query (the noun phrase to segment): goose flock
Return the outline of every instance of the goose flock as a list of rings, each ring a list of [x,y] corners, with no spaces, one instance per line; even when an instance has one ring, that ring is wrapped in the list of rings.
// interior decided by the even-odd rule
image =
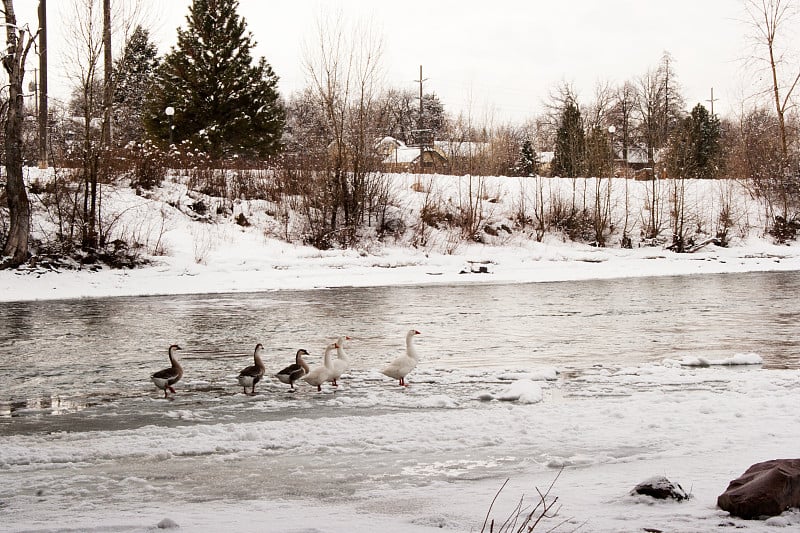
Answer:
[[[294,362],[273,375],[281,382],[289,385],[293,392],[295,382],[302,380],[321,391],[324,383],[329,382],[335,387],[339,386],[337,381],[349,369],[350,361],[344,349],[344,342],[352,339],[346,335],[340,337],[333,343],[326,346],[322,364],[311,369],[302,357],[310,355],[305,349],[297,350]],[[381,372],[388,377],[399,380],[399,386],[407,386],[405,378],[417,365],[418,355],[412,339],[421,332],[411,328],[406,335],[406,352],[388,364]],[[183,375],[183,369],[175,352],[182,349],[176,344],[172,344],[167,351],[171,366],[153,373],[150,378],[157,388],[164,391],[164,397],[169,399],[169,393],[175,394],[174,384],[178,382]],[[263,378],[266,372],[266,367],[262,359],[264,348],[260,342],[254,349],[253,364],[241,370],[237,378],[239,385],[243,387],[244,394],[255,394],[255,387]],[[332,358],[331,353],[336,349],[336,357]]]

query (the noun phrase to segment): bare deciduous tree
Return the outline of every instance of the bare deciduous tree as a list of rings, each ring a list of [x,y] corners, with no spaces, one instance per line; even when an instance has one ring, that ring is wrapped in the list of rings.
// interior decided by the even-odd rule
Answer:
[[[122,36],[122,42],[126,42],[140,13],[136,7],[131,11],[121,3],[114,6],[113,13],[110,0],[75,0],[73,7],[75,14],[73,25],[67,27],[68,32],[70,73],[73,79],[82,120],[81,173],[83,183],[82,230],[82,246],[87,249],[94,249],[103,244],[98,240],[103,230],[97,227],[101,219],[98,183],[107,177],[108,163],[107,158],[111,140],[110,115],[113,81],[111,77],[111,34]]]
[[[3,249],[4,259],[0,263],[1,267],[17,267],[27,260],[30,231],[30,207],[23,175],[22,140],[23,102],[23,83],[26,59],[36,37],[27,26],[18,26],[13,0],[3,0],[3,14],[5,18],[7,46],[5,53],[2,58],[3,66],[9,76],[8,95],[8,103],[5,122],[6,188],[10,219],[9,234]]]
[[[371,202],[371,195],[376,191],[386,192],[386,188],[380,186],[381,176],[376,172],[379,161],[375,145],[382,129],[377,119],[383,115],[379,104],[383,81],[382,59],[383,49],[382,39],[371,23],[363,22],[349,28],[340,12],[337,16],[321,14],[317,23],[317,41],[306,47],[304,61],[310,87],[307,92],[320,112],[322,141],[326,147],[322,155],[322,177],[317,177],[328,203],[323,210],[327,211],[328,221],[321,229],[331,234],[335,233],[342,244],[354,244],[356,227],[375,210],[382,211],[381,206]],[[383,201],[388,201],[388,197],[382,194]]]
[[[793,97],[793,93],[800,81],[800,68],[796,65],[787,65],[788,58],[780,43],[780,39],[794,22],[798,15],[798,4],[789,0],[745,0],[745,6],[748,18],[747,23],[751,26],[754,43],[761,51],[756,53],[755,59],[766,62],[771,82],[770,90],[778,119],[782,155],[784,159],[788,159],[789,145],[785,116]]]
[[[656,150],[660,148],[663,119],[665,112],[664,85],[658,71],[650,70],[639,79],[638,86],[637,111],[641,134],[647,149],[648,164],[654,171]],[[646,239],[655,239],[661,231],[661,222],[660,218],[661,206],[661,198],[658,172],[653,172],[652,186],[648,194],[644,220],[644,235]]]
[[[491,134],[489,144],[486,151],[486,169],[490,175],[515,176],[520,174],[519,165],[520,153],[524,142],[523,131],[519,128],[511,124],[504,124],[495,127]]]
[[[778,121],[774,114],[763,108],[757,108],[740,115],[737,127],[731,129],[728,141],[728,160],[726,164],[730,177],[737,179],[748,188],[752,196],[758,198],[763,202],[764,216],[767,225],[764,229],[768,231],[776,219],[792,220],[800,209],[797,204],[795,191],[790,180],[780,179],[784,170],[784,163],[782,159]],[[791,235],[778,235],[778,240],[784,240]]]
[[[620,153],[622,160],[627,163],[628,159],[628,150],[632,145],[634,141],[634,132],[635,128],[634,117],[634,113],[638,104],[638,96],[636,88],[632,82],[627,81],[617,88],[611,110],[609,112],[609,122],[616,127],[617,138],[621,148]]]
[[[609,120],[615,127],[620,148],[619,152],[622,163],[622,168],[625,186],[625,204],[621,243],[623,247],[631,247],[629,218],[630,202],[629,185],[628,180],[629,162],[628,151],[634,140],[633,136],[635,127],[633,120],[633,115],[637,105],[637,93],[635,85],[631,82],[625,82],[616,91],[614,104],[610,112]],[[612,150],[616,156],[617,144],[612,137]]]
[[[635,100],[641,137],[645,144],[647,151],[648,161],[651,167],[654,163],[655,152],[659,144],[659,131],[660,118],[663,107],[663,95],[662,84],[656,71],[648,70],[638,81],[638,94]]]
[[[593,101],[587,106],[583,113],[587,131],[596,128],[601,128],[605,129],[609,124],[610,115],[614,105],[615,97],[615,92],[609,82],[603,81],[598,81],[595,86]]]

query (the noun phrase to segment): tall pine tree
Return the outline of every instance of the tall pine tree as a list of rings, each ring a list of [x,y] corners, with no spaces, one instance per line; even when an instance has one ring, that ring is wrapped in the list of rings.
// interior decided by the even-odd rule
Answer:
[[[565,104],[557,131],[554,158],[552,164],[552,175],[573,178],[583,175],[585,171],[585,138],[580,110],[572,99],[568,99]]]
[[[703,105],[697,104],[693,109],[690,115],[684,118],[671,136],[667,162],[670,175],[677,178],[687,178],[706,179],[716,177],[721,155],[721,131],[719,119],[711,115]]]
[[[691,113],[692,138],[694,143],[692,156],[696,170],[695,178],[715,178],[721,158],[721,128],[719,118],[711,115],[703,105],[697,104]]]
[[[114,75],[113,112],[112,116],[114,135],[114,142],[123,146],[132,141],[142,141],[144,134],[144,123],[143,118],[145,99],[152,87],[154,74],[158,65],[158,53],[156,45],[150,40],[149,31],[138,25],[128,39],[121,55],[114,64]]]
[[[189,141],[216,159],[236,155],[248,157],[265,157],[278,152],[284,123],[284,113],[277,90],[278,77],[264,58],[254,63],[251,52],[255,46],[252,34],[247,31],[244,19],[238,15],[238,0],[193,0],[187,20],[187,28],[178,30],[177,44],[165,58],[157,72],[153,94],[148,106],[146,125],[152,136],[163,141],[172,139],[174,143]],[[168,106],[175,110],[172,119],[164,112]]]

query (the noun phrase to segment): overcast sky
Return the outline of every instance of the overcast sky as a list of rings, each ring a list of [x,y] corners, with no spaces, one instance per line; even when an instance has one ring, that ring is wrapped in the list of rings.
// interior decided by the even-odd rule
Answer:
[[[749,54],[741,0],[570,0],[536,1],[499,0],[476,2],[465,0],[410,0],[394,2],[351,0],[240,0],[240,11],[259,45],[255,53],[266,58],[281,79],[281,93],[288,95],[306,84],[302,64],[304,43],[312,42],[317,20],[322,12],[339,9],[347,20],[368,20],[383,34],[385,76],[390,86],[418,90],[419,65],[423,65],[426,92],[436,92],[449,112],[470,111],[476,117],[520,122],[539,113],[550,89],[565,81],[573,84],[583,101],[591,100],[596,82],[605,80],[615,84],[634,79],[656,67],[664,50],[670,53],[689,108],[700,102],[707,106],[712,86],[716,98],[715,111],[724,115],[738,108],[743,95],[753,92],[742,59]],[[164,54],[175,41],[175,28],[184,26],[190,0],[147,0],[154,21],[152,34]],[[64,24],[67,0],[49,3],[51,54],[58,54],[60,26]],[[34,24],[36,0],[17,0],[19,19],[28,16]],[[62,78],[51,72],[53,90],[64,92]]]

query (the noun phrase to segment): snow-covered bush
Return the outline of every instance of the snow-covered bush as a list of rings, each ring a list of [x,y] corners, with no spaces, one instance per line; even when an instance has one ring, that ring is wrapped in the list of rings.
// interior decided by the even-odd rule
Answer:
[[[131,165],[130,173],[131,181],[131,188],[150,190],[161,185],[167,174],[167,156],[151,142],[147,141],[140,144],[131,144],[126,149],[126,156]]]

